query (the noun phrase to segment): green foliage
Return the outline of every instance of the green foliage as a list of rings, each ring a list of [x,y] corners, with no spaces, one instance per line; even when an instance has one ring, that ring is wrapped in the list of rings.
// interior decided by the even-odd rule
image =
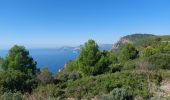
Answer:
[[[16,91],[23,89],[24,85],[24,83],[26,80],[26,75],[25,75],[19,71],[15,70],[6,70],[8,71],[4,71],[0,73],[0,86],[4,88],[4,90],[9,90],[13,91],[18,90]]]
[[[146,38],[150,38],[155,37],[155,35],[149,34],[142,34],[138,33],[136,34],[128,35],[122,38],[127,39],[133,42],[137,42],[145,40]]]
[[[135,43],[136,46],[139,47],[143,48],[144,46],[144,48],[149,46],[153,46],[159,44],[162,40],[160,37],[156,36],[152,37],[150,37],[146,38],[142,41]]]
[[[164,41],[170,41],[170,35],[164,35],[162,36],[159,37]]]
[[[56,77],[55,77],[57,81],[64,82],[65,82],[69,80],[75,80],[80,78],[81,76],[78,66],[76,61],[68,61],[66,65],[65,63],[65,67],[59,71],[56,75]]]
[[[62,74],[58,74],[56,77],[56,79],[62,82],[65,82],[69,80],[69,73],[60,73]]]
[[[93,74],[96,75],[104,73],[109,71],[109,67],[108,67],[112,62],[113,60],[113,63],[115,59],[110,59],[111,57],[110,58],[110,53],[107,51],[103,51],[101,54],[101,56],[99,60],[96,64],[95,67],[96,73]]]
[[[131,100],[134,98],[132,96],[128,94],[127,90],[123,88],[116,88],[112,90],[109,95],[104,97],[104,100]]]
[[[3,89],[3,91],[21,91],[30,92],[36,85],[36,81],[30,78],[30,77],[23,73],[17,70],[12,70],[11,69],[1,72],[0,73],[0,87],[4,88]]]
[[[157,53],[159,53],[159,50],[154,48],[150,46],[145,48],[141,51],[140,56],[143,57],[148,57]]]
[[[118,58],[116,54],[112,52],[110,52],[109,57],[110,63],[114,64],[118,63]]]
[[[75,61],[71,61],[67,62],[65,66],[59,71],[54,79],[51,73],[45,67],[38,72],[36,68],[36,63],[31,56],[30,58],[29,52],[24,47],[15,45],[14,47],[10,49],[9,53],[6,58],[0,60],[0,64],[4,70],[0,71],[0,99],[5,100],[19,100],[28,99],[32,98],[36,100],[61,100],[70,98],[77,99],[97,99],[110,100],[120,100],[149,99],[154,96],[154,93],[156,93],[162,80],[169,79],[170,75],[168,70],[170,69],[170,38],[168,37],[157,36],[144,34],[136,34],[131,36],[127,36],[122,38],[133,43],[134,44],[130,44],[122,45],[122,49],[118,52],[100,51],[98,45],[94,40],[90,40],[86,42],[84,46],[81,50],[79,57]],[[27,94],[27,92],[32,94]],[[156,87],[156,89],[152,88]],[[140,54],[137,53],[140,52]]]
[[[36,63],[33,59],[33,58],[29,56],[29,53],[24,47],[15,45],[14,47],[9,50],[9,53],[5,59],[3,60],[2,67],[5,70],[1,72],[0,73],[0,85],[4,90],[5,91],[14,91],[31,92],[34,87],[36,87],[37,83],[35,76],[36,74],[37,69],[36,68]]]
[[[33,59],[33,58],[29,56],[29,52],[22,46],[18,46],[16,45],[10,49],[9,52],[8,57],[7,55],[6,59],[4,59],[2,66],[3,69],[6,70],[11,69],[15,70],[19,70],[24,73],[29,74],[35,74],[36,72],[36,63]]]
[[[40,72],[37,76],[37,78],[41,85],[42,84],[48,84],[53,82],[53,77],[51,72],[49,72],[48,68],[43,68],[39,70],[41,71]]]
[[[170,54],[156,54],[154,55],[149,57],[148,60],[151,64],[152,65],[151,68],[154,69],[170,69],[170,62],[169,64],[170,60]]]
[[[80,55],[76,61],[71,61],[67,62],[67,63],[63,69],[57,74],[58,78],[64,81],[70,80],[68,78],[68,77],[70,73],[78,71],[76,72],[80,73],[83,76],[99,75],[100,74],[106,73],[110,70],[112,70],[112,68],[108,66],[110,66],[112,64],[118,65],[118,57],[117,59],[116,54],[106,51],[105,50],[102,52],[99,51],[98,46],[95,42],[94,40],[89,40],[89,41],[85,43],[85,45],[82,49],[80,53]]]
[[[101,75],[94,77],[86,77],[79,80],[73,81],[68,81],[67,84],[66,93],[66,97],[80,98],[88,98],[92,96],[106,94],[113,90],[113,89],[118,88],[124,88],[130,94],[134,96],[141,96],[145,98],[146,98],[151,95],[148,89],[147,75],[150,74],[150,81],[155,82],[153,81],[157,82],[158,80],[158,75],[157,75],[153,73],[152,74],[148,73],[149,72],[144,73],[129,71],[125,71],[123,72],[118,72],[113,74],[109,74]]]
[[[110,72],[113,73],[118,72],[116,71],[121,71],[123,66],[120,64],[112,64],[108,67],[110,68]]]
[[[50,99],[54,100],[52,99],[57,100],[61,100],[61,98],[63,98],[64,93],[65,93],[63,89],[60,89],[57,85],[51,84],[49,84],[45,86],[40,86],[36,89],[34,90],[32,94],[34,95],[32,95],[35,99],[36,100],[52,100]]]
[[[64,69],[61,70],[64,72],[72,72],[80,70],[79,69],[76,61],[68,61],[66,64]]]
[[[119,59],[121,62],[126,62],[124,61],[132,60],[138,57],[138,52],[135,47],[131,44],[126,44],[122,49],[120,52]]]
[[[97,69],[95,67],[96,63],[100,60],[101,54],[99,50],[99,48],[97,44],[96,44],[94,40],[89,40],[89,41],[85,43],[85,45],[81,50],[80,54],[78,58],[78,64],[79,68],[82,73],[82,74],[86,76],[87,75],[92,75],[96,73],[97,73]]]
[[[95,42],[94,40],[89,40],[89,41],[85,43],[85,45],[81,50],[80,54],[76,62],[78,64],[73,66],[79,66],[78,67],[79,72],[80,71],[83,76],[96,75],[104,73],[109,70],[108,66],[110,65],[113,60],[113,63],[115,59],[114,59],[113,56],[110,56],[110,52],[106,51],[100,52],[98,46]],[[112,60],[111,58],[112,58],[113,58]],[[78,68],[76,67],[74,67],[76,68]]]
[[[81,77],[80,73],[74,72],[73,72],[69,74],[68,79],[71,80],[75,81],[76,80],[81,78]]]
[[[2,68],[3,58],[0,57],[0,68],[1,72],[3,69]]]
[[[65,82],[69,80],[76,80],[81,78],[82,77],[80,73],[76,72],[73,72],[69,73],[59,73],[56,77],[57,80],[61,82]]]
[[[121,48],[124,47],[125,44],[128,43],[132,43],[136,46],[135,47],[139,48],[147,46],[153,43],[153,40],[156,36],[157,38],[157,36],[150,34],[141,34],[137,33],[137,34],[128,35],[123,37],[115,44],[116,46],[116,48],[113,48],[112,51],[118,51],[116,50],[120,51]]]
[[[123,68],[121,69],[126,70],[132,70],[136,68],[137,66],[135,60],[133,60],[125,62]]]
[[[78,59],[79,63],[80,63],[85,66],[94,66],[96,64],[100,57],[100,53],[98,45],[96,44],[94,40],[87,40],[89,41],[85,43],[85,45],[81,50],[81,51],[80,55]]]
[[[155,48],[158,48],[161,53],[170,53],[170,42],[164,42],[166,41],[162,42],[155,46]]]
[[[0,96],[0,99],[3,100],[23,100],[24,99],[22,94],[19,92],[13,92],[15,93],[9,92],[5,92],[4,94]]]

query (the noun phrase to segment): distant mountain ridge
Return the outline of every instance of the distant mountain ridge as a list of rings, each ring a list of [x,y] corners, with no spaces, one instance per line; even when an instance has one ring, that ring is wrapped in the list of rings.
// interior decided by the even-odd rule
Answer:
[[[81,46],[70,47],[72,46],[65,46],[57,49],[57,50],[64,51],[73,51],[75,53],[81,52],[80,51],[83,46],[84,45],[79,45]],[[99,44],[99,48],[101,51],[106,50],[110,51],[112,49],[112,45],[114,44]]]

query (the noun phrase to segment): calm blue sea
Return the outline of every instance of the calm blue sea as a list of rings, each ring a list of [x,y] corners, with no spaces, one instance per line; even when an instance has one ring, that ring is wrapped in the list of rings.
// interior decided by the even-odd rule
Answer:
[[[78,56],[80,52],[80,48],[81,46],[79,47],[64,47],[56,49],[29,49],[30,55],[31,56],[33,57],[36,62],[37,60],[37,67],[40,68],[46,67],[54,74],[61,68],[70,60],[75,60]],[[112,44],[104,44],[99,46],[101,51],[104,50],[110,50],[112,48]],[[8,51],[6,50],[0,50],[0,57],[5,57],[7,55]]]
[[[54,74],[61,68],[62,68],[67,61],[76,59],[76,58],[79,54],[79,52],[73,52],[72,50],[68,50],[52,49],[33,49],[28,51],[30,51],[30,56],[32,56],[33,57],[36,62],[37,60],[37,67],[40,68],[46,67]],[[4,57],[6,56],[8,51],[6,50],[0,50],[0,57]]]

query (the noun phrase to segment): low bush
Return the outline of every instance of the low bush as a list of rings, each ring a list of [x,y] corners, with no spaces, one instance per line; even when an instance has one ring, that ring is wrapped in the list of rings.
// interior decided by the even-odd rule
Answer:
[[[151,65],[152,65],[151,68],[154,69],[170,69],[170,62],[169,64],[170,60],[170,54],[156,54],[154,55],[149,57],[148,60]]]
[[[133,99],[132,95],[129,94],[126,89],[122,88],[116,88],[112,90],[108,95],[103,97],[102,99],[105,100],[133,100]]]
[[[97,95],[100,95],[107,94],[116,88],[124,88],[128,93],[133,95],[134,96],[140,96],[144,98],[147,98],[152,95],[151,94],[149,90],[147,77],[149,76],[151,82],[157,83],[160,82],[160,76],[153,72],[151,73],[147,72],[145,73],[138,71],[120,71],[122,72],[118,72],[111,74],[100,75],[95,77],[86,77],[79,80],[73,81],[71,81],[71,80],[67,82],[66,95],[66,97],[70,97],[82,99],[83,98],[91,98]]]
[[[24,99],[23,95],[19,92],[5,92],[4,94],[0,96],[0,99],[3,100],[23,100]]]
[[[40,86],[36,89],[33,91],[32,95],[35,99],[36,100],[48,100],[50,98],[57,98],[55,99],[59,98],[63,98],[65,92],[62,88],[57,85],[51,84],[49,84],[45,86]]]
[[[123,66],[120,64],[112,64],[108,67],[110,68],[110,72],[113,73],[118,72],[116,71],[121,71],[121,70]]]
[[[136,68],[137,66],[135,61],[133,60],[129,61],[125,62],[125,63],[122,69],[125,70],[132,70]]]

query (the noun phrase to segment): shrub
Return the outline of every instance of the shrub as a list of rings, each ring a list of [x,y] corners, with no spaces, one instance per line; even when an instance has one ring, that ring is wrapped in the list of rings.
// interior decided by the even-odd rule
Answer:
[[[57,74],[57,79],[62,82],[67,82],[65,81],[69,80],[69,73],[62,73],[58,75]]]
[[[51,72],[49,72],[47,68],[43,68],[39,71],[41,72],[37,75],[37,78],[40,83],[45,85],[46,84],[52,83],[53,81],[53,77]]]
[[[29,86],[28,77],[26,75],[19,71],[15,70],[8,70],[6,71],[0,72],[0,86],[4,88],[4,91],[16,91],[14,90],[21,91],[25,91],[29,92],[32,88],[32,86]]]
[[[64,94],[64,90],[62,90],[62,89],[57,86],[59,85],[49,84],[45,86],[40,86],[36,89],[33,91],[32,96],[36,98],[35,100],[48,100],[50,98],[63,98]]]
[[[79,70],[78,67],[77,62],[75,61],[68,61],[65,65],[65,69],[64,67],[62,71],[65,72],[71,72]]]
[[[170,53],[170,42],[163,42],[159,43],[156,47],[157,48],[162,52],[160,53]]]
[[[147,59],[148,58],[143,58],[145,59],[139,59],[141,60],[137,61],[137,69],[140,70],[150,70],[151,69],[151,65]]]
[[[116,88],[112,90],[109,95],[105,96],[104,99],[105,100],[134,100],[132,99],[133,97],[132,96],[128,94],[127,90],[123,88]]]
[[[73,72],[69,74],[68,79],[71,80],[76,80],[81,78],[81,75],[79,73]]]
[[[116,71],[121,71],[122,67],[122,65],[120,64],[112,64],[108,67],[110,68],[110,72],[113,73],[118,72]]]
[[[136,68],[136,64],[134,60],[130,61],[125,62],[125,63],[122,69],[125,70],[132,70]]]
[[[3,100],[23,100],[24,99],[22,94],[19,92],[13,92],[15,93],[10,92],[6,92],[2,95],[1,95],[0,99]]]
[[[121,50],[120,52],[119,59],[120,62],[124,62],[130,60],[132,60],[138,57],[138,52],[136,48],[131,44],[126,44]]]
[[[112,52],[112,54],[110,51],[109,59],[112,64],[114,64],[118,63],[118,59],[116,54]]]
[[[66,97],[79,98],[84,98],[86,99],[91,97],[92,98],[97,95],[100,95],[107,94],[116,88],[122,88],[126,90],[130,94],[128,95],[139,96],[146,98],[150,96],[151,95],[149,91],[148,80],[146,79],[148,74],[150,75],[150,81],[155,82],[155,83],[159,81],[159,76],[154,73],[149,74],[148,72],[144,73],[132,71],[128,70],[129,71],[123,71],[110,74],[99,75],[94,77],[84,77],[80,79],[75,81],[71,81],[71,80],[67,82],[66,93]]]
[[[150,62],[152,66],[150,67],[153,69],[170,69],[170,62],[169,64],[170,60],[170,54],[156,54],[148,58],[149,64]]]
[[[159,50],[154,48],[150,46],[146,48],[145,48],[140,52],[140,56],[143,57],[148,57],[157,53],[159,53]]]

